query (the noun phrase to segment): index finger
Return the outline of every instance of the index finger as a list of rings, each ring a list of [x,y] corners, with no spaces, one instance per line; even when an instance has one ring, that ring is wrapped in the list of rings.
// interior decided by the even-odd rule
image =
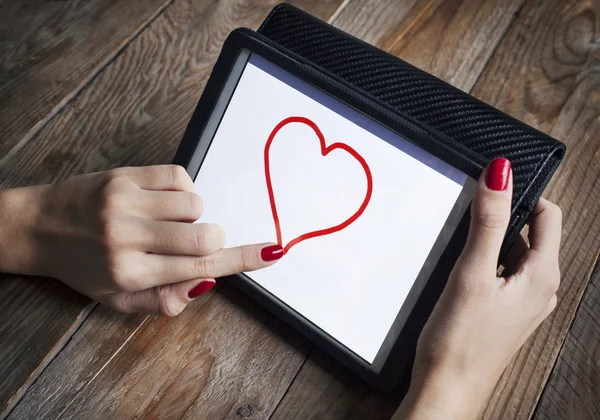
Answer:
[[[543,198],[540,198],[530,218],[530,227],[528,236],[530,243],[530,249],[552,254],[558,255],[560,246],[562,225],[562,213],[559,207],[555,204]]]
[[[244,272],[252,271],[270,266],[283,256],[283,248],[279,245],[271,243],[264,243],[222,249],[211,254],[199,257],[191,256],[149,254],[147,267],[151,272],[146,277],[150,287],[198,278],[217,278]]]

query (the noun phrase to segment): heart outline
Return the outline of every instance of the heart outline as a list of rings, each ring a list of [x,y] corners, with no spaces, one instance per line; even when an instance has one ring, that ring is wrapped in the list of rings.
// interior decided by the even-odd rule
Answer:
[[[371,171],[365,159],[355,150],[345,143],[339,142],[326,146],[324,136],[318,126],[311,120],[305,117],[295,116],[291,116],[286,118],[277,124],[270,134],[265,145],[264,152],[264,167],[267,187],[272,214],[275,226],[278,244],[283,247],[283,253],[284,255],[294,246],[305,240],[338,232],[347,227],[358,219],[365,210],[369,203],[372,195],[373,183]],[[321,155],[325,157],[334,150],[339,149],[344,150],[356,159],[361,165],[365,173],[367,180],[367,189],[364,200],[358,210],[351,216],[343,222],[337,225],[328,228],[312,231],[298,236],[290,241],[284,246],[282,242],[281,228],[278,214],[271,180],[269,151],[272,143],[276,135],[282,128],[291,123],[301,123],[306,125],[313,129],[318,138],[320,143]]]

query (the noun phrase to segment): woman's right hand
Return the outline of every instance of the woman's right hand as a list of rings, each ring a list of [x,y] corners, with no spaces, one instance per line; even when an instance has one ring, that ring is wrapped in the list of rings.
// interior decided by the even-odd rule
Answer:
[[[155,313],[170,316],[179,314],[193,298],[210,289],[215,283],[214,278],[262,268],[272,264],[283,255],[280,245],[266,243],[223,249],[226,234],[218,225],[194,222],[202,215],[202,201],[194,191],[193,182],[182,167],[173,165],[149,167],[123,168],[77,176],[56,184],[5,190],[0,193],[0,202],[8,223],[1,228],[0,237],[4,250],[0,252],[0,269],[7,272],[42,275],[56,278],[89,297],[123,312]],[[5,247],[7,238],[11,238],[11,247]]]
[[[412,374],[410,389],[394,419],[458,419],[465,420],[478,418],[483,406],[510,360],[531,334],[552,311],[557,303],[556,293],[560,283],[559,252],[561,233],[561,211],[556,205],[544,199],[540,199],[529,220],[528,245],[522,238],[513,245],[503,263],[505,268],[501,276],[497,276],[497,261],[510,219],[512,190],[511,164],[506,159],[497,158],[489,165],[480,178],[471,209],[471,223],[467,243],[449,278],[445,288],[419,339]]]

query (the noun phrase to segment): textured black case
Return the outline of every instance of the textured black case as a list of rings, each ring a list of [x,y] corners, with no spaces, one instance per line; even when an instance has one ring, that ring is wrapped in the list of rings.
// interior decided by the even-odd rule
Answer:
[[[508,158],[513,166],[513,180],[514,186],[512,215],[501,256],[505,253],[523,227],[536,203],[564,156],[566,145],[492,107],[439,79],[296,8],[284,3],[275,7],[258,31],[279,46],[300,56],[317,69],[337,80],[342,81],[358,92],[392,109],[399,114],[417,121],[431,132],[436,131],[453,140],[448,142],[448,146],[456,148],[456,141],[487,160],[500,156]]]

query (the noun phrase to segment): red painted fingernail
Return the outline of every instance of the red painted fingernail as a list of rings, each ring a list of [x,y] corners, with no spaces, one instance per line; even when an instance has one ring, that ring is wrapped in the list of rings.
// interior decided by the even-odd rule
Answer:
[[[511,169],[511,164],[509,160],[502,157],[498,157],[493,160],[490,164],[487,172],[485,181],[488,188],[495,191],[505,191],[508,186],[508,182]]]
[[[283,247],[280,245],[273,245],[265,247],[261,251],[261,257],[263,261],[272,261],[280,259],[283,255],[284,251]]]
[[[203,281],[197,285],[188,292],[188,298],[193,299],[208,291],[214,287],[216,283],[213,281]]]

